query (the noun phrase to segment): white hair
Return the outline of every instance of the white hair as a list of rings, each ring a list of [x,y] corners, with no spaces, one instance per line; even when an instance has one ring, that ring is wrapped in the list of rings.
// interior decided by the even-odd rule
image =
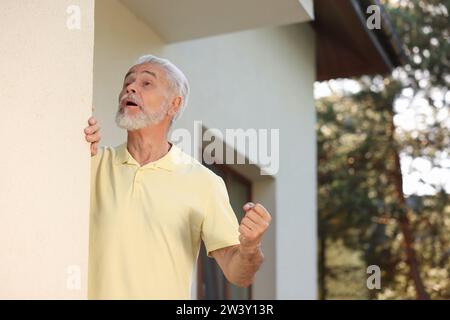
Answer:
[[[169,60],[152,55],[148,54],[149,55],[144,55],[138,58],[134,64],[130,68],[140,64],[146,63],[155,64],[161,67],[165,70],[167,79],[169,83],[169,88],[175,92],[178,95],[182,97],[182,103],[178,112],[172,117],[171,127],[175,121],[180,118],[185,109],[187,105],[190,90],[188,81],[186,77],[182,71]]]

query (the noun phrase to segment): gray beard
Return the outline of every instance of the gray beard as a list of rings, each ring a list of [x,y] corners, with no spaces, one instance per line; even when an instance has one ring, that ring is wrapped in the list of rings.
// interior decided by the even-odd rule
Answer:
[[[163,105],[159,111],[153,112],[145,112],[140,106],[140,112],[136,115],[130,116],[124,108],[122,113],[120,110],[120,106],[116,114],[116,118],[115,118],[117,126],[123,129],[130,131],[142,129],[160,123],[164,118],[166,114],[167,110],[167,105]]]

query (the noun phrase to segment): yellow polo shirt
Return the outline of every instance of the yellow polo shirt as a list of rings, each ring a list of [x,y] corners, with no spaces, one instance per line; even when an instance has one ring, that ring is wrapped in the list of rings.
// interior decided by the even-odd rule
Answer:
[[[190,289],[201,240],[203,240],[209,256],[211,251],[228,246],[239,244],[238,220],[230,205],[226,188],[222,179],[173,144],[167,154],[158,160],[142,166],[129,154],[125,143],[115,148],[107,147],[101,148],[96,156],[92,157],[91,204],[90,222],[88,299],[190,299]]]

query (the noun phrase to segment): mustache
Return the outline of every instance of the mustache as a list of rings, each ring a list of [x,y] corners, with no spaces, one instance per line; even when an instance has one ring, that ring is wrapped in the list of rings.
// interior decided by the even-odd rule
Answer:
[[[140,107],[142,106],[142,102],[135,94],[131,93],[130,94],[126,94],[120,98],[119,103],[121,105],[125,104],[123,103],[129,101],[134,103]]]

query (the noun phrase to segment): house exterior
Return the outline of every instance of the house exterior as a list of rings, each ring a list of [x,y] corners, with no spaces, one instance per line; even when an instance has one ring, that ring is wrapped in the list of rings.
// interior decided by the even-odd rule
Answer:
[[[250,289],[238,289],[225,283],[219,271],[200,253],[198,267],[192,281],[192,298],[293,299],[317,299],[317,226],[315,113],[313,87],[316,80],[378,72],[386,72],[399,63],[396,42],[382,30],[371,36],[361,18],[363,8],[353,1],[342,1],[342,7],[329,0],[258,0],[215,2],[204,0],[188,0],[181,2],[173,0],[100,0],[92,1],[41,1],[23,0],[1,2],[2,34],[8,40],[2,46],[1,79],[10,79],[2,96],[15,109],[10,119],[1,121],[2,139],[13,155],[1,160],[1,165],[7,168],[7,179],[0,182],[0,206],[6,210],[1,214],[2,260],[7,262],[0,268],[0,280],[8,285],[0,287],[0,297],[86,298],[89,185],[89,152],[81,133],[90,114],[92,102],[95,107],[94,115],[102,126],[102,145],[115,146],[126,141],[126,133],[114,124],[118,96],[124,76],[130,66],[140,55],[149,53],[172,60],[186,75],[192,88],[187,108],[172,130],[171,141],[182,144],[186,152],[198,157],[213,139],[224,143],[225,153],[239,155],[246,160],[244,164],[209,165],[211,169],[223,177],[227,185],[232,205],[239,218],[240,203],[250,200],[262,203],[272,214],[273,222],[263,241],[265,261]],[[240,130],[248,141],[269,141],[270,159],[274,165],[267,170],[266,158],[257,153],[251,153],[246,143],[235,143],[233,134],[227,136],[227,130]],[[19,127],[18,145],[7,137]],[[23,95],[22,81],[30,81],[34,86]],[[14,266],[24,263],[37,265],[37,269]],[[77,17],[81,17],[80,29],[76,27]],[[17,173],[17,167],[29,168]],[[31,169],[27,159],[34,159]],[[16,213],[10,218],[6,212]],[[20,77],[9,77],[20,72]]]

